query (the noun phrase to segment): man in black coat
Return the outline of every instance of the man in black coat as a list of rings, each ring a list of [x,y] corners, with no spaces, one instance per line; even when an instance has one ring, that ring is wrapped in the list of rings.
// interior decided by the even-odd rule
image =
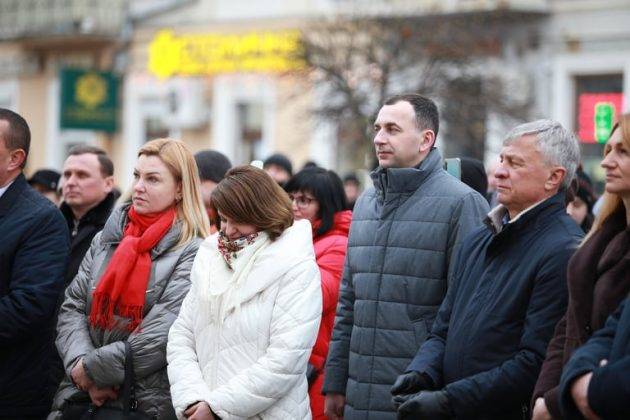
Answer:
[[[53,349],[54,316],[57,301],[62,290],[69,245],[67,227],[59,210],[49,201],[30,187],[22,173],[30,147],[30,130],[25,120],[14,112],[0,108],[0,419],[40,419],[45,417],[49,411],[52,398],[49,370],[52,363]]]
[[[392,388],[393,402],[401,419],[453,417],[483,419],[522,419],[528,415],[529,401],[555,325],[566,310],[567,294],[565,273],[568,260],[578,244],[583,233],[566,213],[564,192],[574,176],[579,160],[579,146],[574,136],[554,121],[540,120],[517,127],[509,133],[500,156],[501,162],[495,172],[500,206],[490,211],[485,225],[475,230],[464,240],[455,260],[455,268],[450,279],[447,295],[440,308],[429,338],[421,347],[405,374],[400,376]]]
[[[94,236],[102,230],[115,204],[116,197],[113,191],[114,182],[113,178],[114,168],[112,161],[102,149],[93,146],[79,145],[70,149],[69,154],[63,166],[62,181],[63,202],[60,208],[66,220],[71,237],[71,243],[69,263],[65,279],[66,286],[73,280],[77,273],[82,260],[88,249]]]
[[[604,327],[597,332],[581,347],[574,353],[564,368],[560,385],[560,403],[565,418],[570,419],[594,418],[613,419],[630,419],[630,295],[622,303],[615,313],[608,318]]]

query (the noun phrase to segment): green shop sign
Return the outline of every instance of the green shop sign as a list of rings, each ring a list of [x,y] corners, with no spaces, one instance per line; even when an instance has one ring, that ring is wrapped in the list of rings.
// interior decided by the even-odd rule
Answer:
[[[117,111],[119,78],[111,72],[104,72],[76,69],[63,69],[60,73],[61,88],[60,125],[61,129],[86,129],[110,132],[115,132],[117,128]]]

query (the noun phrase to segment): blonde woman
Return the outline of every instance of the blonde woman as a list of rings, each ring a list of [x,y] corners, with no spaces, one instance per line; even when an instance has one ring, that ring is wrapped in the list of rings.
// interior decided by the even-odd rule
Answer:
[[[305,220],[294,222],[291,202],[285,192],[262,170],[249,165],[231,169],[212,193],[211,204],[216,208],[221,223],[219,235],[208,238],[200,247],[191,274],[192,287],[170,332],[167,349],[168,369],[173,402],[178,417],[196,420],[231,419],[311,419],[306,374],[308,359],[317,334],[322,308],[320,277],[313,250],[311,225]]]
[[[101,233],[96,235],[76,277],[67,289],[58,320],[56,345],[65,367],[66,376],[58,388],[49,419],[70,418],[84,402],[107,408],[122,408],[121,389],[125,379],[126,354],[130,354],[135,376],[134,387],[138,412],[157,419],[176,418],[170,400],[165,357],[167,333],[177,316],[181,303],[189,288],[190,269],[199,245],[210,229],[200,194],[198,172],[193,156],[182,142],[169,139],[158,139],[149,142],[140,149],[135,167],[131,200],[113,212]],[[126,353],[127,341],[132,352]]]

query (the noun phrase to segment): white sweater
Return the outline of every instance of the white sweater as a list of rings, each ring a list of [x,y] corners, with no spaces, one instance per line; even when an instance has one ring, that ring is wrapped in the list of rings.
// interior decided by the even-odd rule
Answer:
[[[318,331],[321,314],[322,301],[319,271],[315,261],[310,224],[306,221],[297,221],[273,242],[256,247],[250,252],[235,260],[234,272],[228,269],[218,250],[216,237],[207,239],[199,248],[191,273],[192,286],[169,333],[167,349],[168,372],[173,403],[178,418],[183,419],[183,411],[195,401],[206,401],[214,412],[224,420],[253,418],[266,419],[311,419],[305,373],[308,359]]]

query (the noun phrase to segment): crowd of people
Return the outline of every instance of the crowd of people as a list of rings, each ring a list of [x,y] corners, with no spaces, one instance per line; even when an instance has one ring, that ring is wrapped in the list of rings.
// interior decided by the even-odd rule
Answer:
[[[599,199],[581,166],[578,139],[556,121],[539,120],[515,126],[505,137],[499,160],[487,179],[482,162],[461,157],[461,179],[450,174],[435,143],[440,127],[438,108],[432,100],[414,93],[388,98],[374,120],[374,147],[378,165],[370,174],[373,185],[360,194],[360,178],[351,174],[343,178],[311,162],[295,174],[290,159],[277,153],[257,165],[234,166],[223,154],[208,149],[193,155],[183,142],[172,139],[153,139],[138,150],[131,189],[122,195],[114,185],[114,164],[105,151],[85,144],[71,149],[60,173],[38,170],[28,180],[23,174],[31,145],[29,124],[16,112],[0,109],[0,393],[0,420],[66,420],[92,418],[223,420],[256,418],[265,419],[623,419],[630,418],[630,137],[630,114],[621,114],[609,137],[601,165],[606,173],[605,193]]]

